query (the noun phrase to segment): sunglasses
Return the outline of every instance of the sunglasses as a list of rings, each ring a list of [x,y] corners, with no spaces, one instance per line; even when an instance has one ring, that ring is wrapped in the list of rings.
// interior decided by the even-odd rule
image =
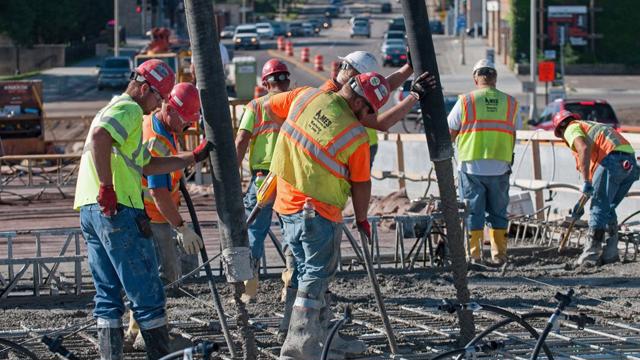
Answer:
[[[272,82],[285,81],[289,79],[289,74],[285,73],[277,73],[279,74],[274,74],[267,77],[266,80],[268,82]]]
[[[147,84],[149,87],[154,96],[158,102],[162,102],[163,100],[162,96],[158,90],[153,86],[141,75],[134,71],[130,74],[129,80],[134,80],[138,82]]]
[[[354,77],[350,79],[348,83],[352,90],[363,100],[365,104],[368,108],[368,112],[369,114],[373,114],[375,113],[374,109],[364,96],[361,89],[357,83],[355,77]]]
[[[343,61],[340,66],[340,69],[343,70],[348,71],[346,70],[352,69],[358,73],[359,75],[359,72],[351,65],[347,62],[345,61]]]

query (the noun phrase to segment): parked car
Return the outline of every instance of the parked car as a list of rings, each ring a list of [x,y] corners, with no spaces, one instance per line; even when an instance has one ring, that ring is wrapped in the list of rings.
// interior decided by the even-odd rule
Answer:
[[[371,19],[367,16],[357,15],[359,16],[354,16],[349,19],[349,25],[353,26],[353,24],[357,21],[364,21],[369,22],[370,20]]]
[[[406,37],[406,33],[398,30],[390,30],[392,31],[387,31],[384,35],[384,40],[395,39],[400,39],[404,40]]]
[[[256,26],[254,25],[239,25],[236,29],[233,39],[234,45],[234,49],[238,49],[242,48],[247,49],[247,48],[260,49],[260,41]]]
[[[304,30],[302,24],[302,22],[291,22],[287,24],[287,32],[286,36],[289,37],[300,37],[304,36]]]
[[[383,66],[401,66],[407,63],[407,52],[406,47],[403,43],[402,45],[390,45],[386,48],[382,58],[382,62]]]
[[[600,123],[610,125],[617,129],[621,126],[620,125],[614,110],[606,100],[595,99],[559,99],[548,104],[544,109],[538,119],[531,120],[527,123],[535,129],[553,130],[552,118],[557,113],[563,110],[567,110],[580,115],[581,120],[594,121]]]
[[[353,24],[351,28],[351,32],[350,37],[352,38],[356,36],[364,36],[368,38],[370,38],[371,34],[370,28],[370,24],[368,20],[358,20],[353,23]]]
[[[233,37],[235,33],[235,26],[232,25],[228,25],[227,27],[226,25],[220,33],[220,38],[223,39],[228,39],[233,38]]]
[[[309,17],[308,22],[312,24],[315,34],[319,34],[322,29],[324,29],[324,20],[325,19],[316,17],[317,18],[310,18]]]
[[[406,33],[406,29],[404,19],[403,17],[398,17],[388,21],[389,22],[388,27],[388,31],[395,31],[393,30],[401,31]]]
[[[444,34],[444,26],[441,21],[437,20],[432,20],[429,22],[431,33],[434,34]]]
[[[388,39],[384,41],[383,42],[381,48],[381,53],[385,53],[387,48],[390,47],[397,47],[399,46],[406,47],[406,43],[404,39]]]
[[[111,88],[123,88],[127,86],[129,82],[129,77],[133,69],[133,65],[132,61],[129,57],[119,56],[117,57],[107,57],[99,67],[97,85],[98,90],[108,87]]]
[[[316,36],[316,29],[311,22],[305,22],[301,24],[303,25],[302,26],[304,34],[305,37],[309,37]]]
[[[264,23],[257,23],[256,26],[257,32],[260,38],[264,38],[273,39],[275,35],[275,32],[271,24],[267,22],[262,22]]]
[[[286,25],[284,22],[278,21],[274,21],[272,22],[271,23],[272,27],[274,30],[274,36],[286,36]]]
[[[381,13],[385,14],[386,13],[391,13],[392,11],[392,7],[391,3],[382,3],[381,6]]]

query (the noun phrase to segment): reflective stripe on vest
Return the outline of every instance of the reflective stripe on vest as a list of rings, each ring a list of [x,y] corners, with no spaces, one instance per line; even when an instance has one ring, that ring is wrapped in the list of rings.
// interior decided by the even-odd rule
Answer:
[[[586,135],[585,142],[589,145],[591,154],[589,170],[591,180],[598,166],[605,157],[619,146],[629,144],[629,142],[613,128],[610,126],[591,121],[583,121],[581,120],[577,122],[582,130]],[[581,165],[578,154],[571,148],[572,152],[575,158],[577,171],[580,171]]]
[[[346,102],[340,95],[315,89],[308,89],[299,94],[293,102],[288,117],[281,129],[270,170],[302,193],[319,201],[343,209],[350,194],[349,170],[347,165],[350,157],[357,148],[368,141],[365,129],[357,120]]]
[[[477,90],[461,97],[462,111],[461,127],[457,139],[459,161],[470,161],[488,159],[511,162],[514,143],[515,125],[518,103],[514,98],[493,88],[486,88]]]

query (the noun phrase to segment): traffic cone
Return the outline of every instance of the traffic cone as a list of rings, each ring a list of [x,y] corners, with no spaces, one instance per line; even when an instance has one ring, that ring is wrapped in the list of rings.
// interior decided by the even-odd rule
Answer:
[[[310,58],[310,49],[307,47],[306,47],[302,49],[301,54],[301,61],[304,62],[308,62],[310,61],[309,56]]]
[[[285,40],[283,36],[279,36],[277,39],[277,49],[280,51],[284,51],[285,49]]]
[[[323,56],[321,55],[316,55],[314,58],[314,66],[315,70],[319,72],[324,71],[323,68]]]
[[[293,45],[291,41],[287,41],[285,47],[285,51],[287,56],[294,56],[294,54]]]
[[[339,69],[340,63],[337,61],[332,61],[331,64],[331,79],[335,79],[336,78],[339,71]]]

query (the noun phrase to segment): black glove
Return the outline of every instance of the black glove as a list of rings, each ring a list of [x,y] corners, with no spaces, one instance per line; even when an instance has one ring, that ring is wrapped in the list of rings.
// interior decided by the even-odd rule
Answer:
[[[410,94],[418,100],[420,100],[430,92],[437,88],[436,80],[434,76],[427,71],[426,71],[415,79],[412,83],[410,90]]]
[[[583,216],[585,212],[584,210],[584,206],[581,206],[580,202],[579,202],[575,204],[572,210],[572,218],[578,220]]]
[[[197,163],[203,161],[208,157],[211,150],[212,150],[213,146],[207,139],[204,139],[201,143],[192,153],[194,157],[195,162]]]

